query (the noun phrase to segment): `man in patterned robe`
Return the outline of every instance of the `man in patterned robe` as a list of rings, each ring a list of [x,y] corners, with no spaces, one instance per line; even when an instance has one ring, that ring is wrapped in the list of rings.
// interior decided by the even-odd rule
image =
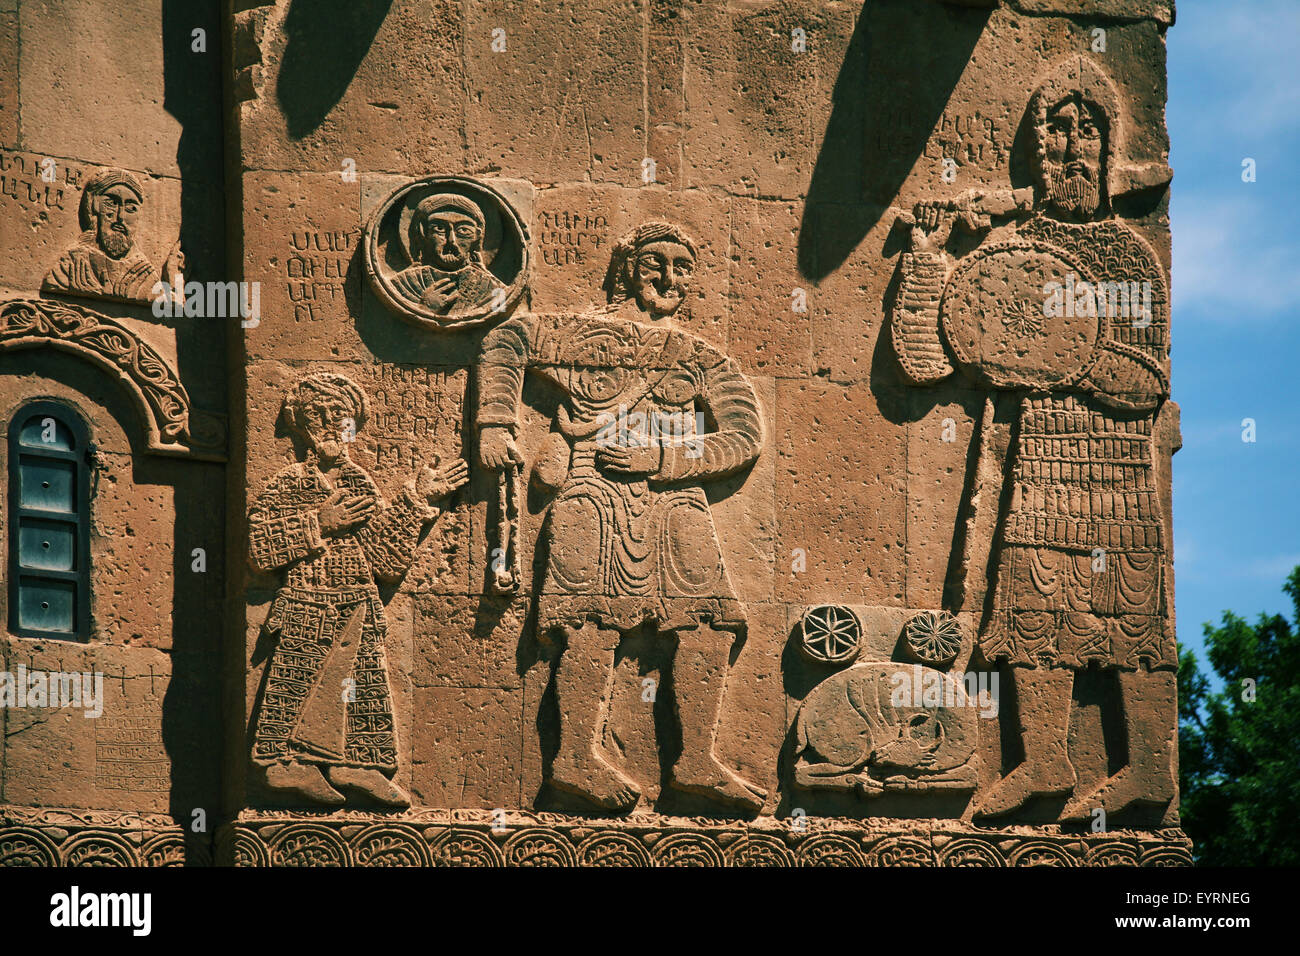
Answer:
[[[1175,795],[1176,651],[1166,598],[1167,541],[1153,465],[1153,433],[1158,410],[1168,395],[1168,297],[1160,263],[1147,241],[1108,209],[1120,135],[1119,98],[1106,76],[1084,57],[1072,57],[1038,88],[1032,100],[1036,183],[1032,208],[1022,201],[1020,221],[993,230],[967,260],[991,250],[1027,257],[1043,255],[1075,266],[1094,292],[1110,283],[1149,284],[1147,307],[1127,316],[1103,315],[1101,340],[1086,368],[1043,367],[1043,378],[1053,383],[1011,390],[1020,399],[1008,511],[999,525],[995,592],[977,642],[986,660],[1009,667],[1016,695],[1025,760],[978,798],[976,812],[987,817],[1010,813],[1036,797],[1068,797],[1061,820],[1086,820],[1097,806],[1112,814],[1139,803],[1166,805]],[[958,213],[971,207],[970,200],[920,205],[892,319],[892,337],[903,371],[916,384],[939,381],[954,371],[940,327],[940,303],[949,292],[955,270],[943,249]],[[1067,751],[1074,675],[1093,664],[1118,681],[1130,763],[1086,792],[1076,792],[1076,775]],[[1044,296],[1011,316],[1027,337],[1024,354],[1031,354],[1050,306]],[[988,382],[989,370],[974,363],[962,367],[978,381]]]
[[[276,475],[248,512],[251,562],[264,572],[284,571],[285,579],[266,618],[265,630],[278,638],[267,669],[254,732],[253,761],[266,768],[267,785],[273,790],[324,804],[343,804],[347,799],[337,788],[354,790],[386,806],[409,806],[409,796],[390,779],[397,768],[397,745],[384,647],[387,625],[375,579],[398,580],[412,563],[422,530],[440,514],[436,503],[467,480],[467,464],[461,459],[435,472],[426,466],[393,503],[385,506],[371,477],[348,457],[348,444],[364,424],[366,412],[365,394],[346,377],[332,372],[308,375],[287,395],[283,411],[289,427],[307,444],[306,456]]]
[[[528,369],[558,386],[564,396],[555,420],[556,435],[535,471],[539,481],[559,490],[546,519],[547,562],[537,589],[537,630],[562,635],[563,646],[555,671],[561,723],[559,750],[551,768],[550,783],[610,809],[629,809],[639,797],[638,787],[601,755],[599,744],[609,705],[615,651],[623,635],[645,624],[675,643],[672,685],[684,745],[670,785],[747,811],[761,808],[766,793],[720,763],[712,751],[732,646],[746,619],[727,576],[703,483],[744,468],[757,457],[764,437],[756,394],[732,361],[704,341],[673,326],[671,318],[683,302],[696,259],[695,244],[673,225],[648,222],[615,248],[606,282],[609,307],[593,314],[528,315],[513,318],[490,332],[484,342],[478,377],[479,452],[484,466],[497,471],[520,464],[518,407],[524,374]],[[717,430],[701,435],[695,426],[700,408],[711,413]]]

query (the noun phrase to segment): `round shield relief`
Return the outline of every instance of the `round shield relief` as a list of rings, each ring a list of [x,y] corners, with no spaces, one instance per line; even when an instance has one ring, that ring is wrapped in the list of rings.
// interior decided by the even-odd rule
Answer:
[[[941,326],[945,337],[961,368],[977,381],[996,388],[1046,388],[1070,384],[1082,378],[1094,361],[1103,336],[1103,319],[1085,273],[1056,250],[1020,242],[1006,242],[978,249],[960,262],[947,284],[941,303]]]
[[[378,299],[405,319],[432,329],[458,328],[499,321],[508,316],[526,289],[529,265],[528,230],[516,210],[500,192],[485,183],[458,176],[437,176],[418,180],[396,189],[374,210],[365,228],[365,261],[367,278]]]

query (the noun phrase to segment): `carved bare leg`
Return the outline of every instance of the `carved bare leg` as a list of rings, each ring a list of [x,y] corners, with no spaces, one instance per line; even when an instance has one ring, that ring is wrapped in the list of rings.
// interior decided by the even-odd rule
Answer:
[[[995,785],[979,801],[975,814],[981,816],[997,816],[1016,810],[1031,798],[1068,793],[1075,786],[1076,776],[1068,757],[1067,747],[1069,719],[1074,673],[1066,668],[1013,668],[1012,677],[1019,713],[1020,729],[1025,755],[1024,761]]]
[[[1117,813],[1136,803],[1164,804],[1172,800],[1175,790],[1173,766],[1177,700],[1176,675],[1174,671],[1118,671],[1117,675],[1123,707],[1130,759],[1129,764],[1088,793],[1073,798],[1061,813],[1062,821],[1082,821],[1090,818],[1095,808],[1101,807],[1109,814]]]
[[[760,810],[766,797],[766,792],[721,764],[714,754],[714,745],[724,692],[730,651],[735,636],[703,625],[697,629],[679,632],[672,677],[674,701],[682,736],[683,750],[674,769],[672,784],[676,789],[705,796],[750,811]]]
[[[641,794],[633,782],[608,762],[600,753],[600,736],[607,717],[613,675],[614,653],[620,638],[619,632],[590,623],[580,628],[564,628],[565,646],[556,665],[556,693],[560,714],[560,742],[551,770],[550,783],[558,789],[581,796],[603,807],[618,810],[631,809]]]
[[[346,802],[346,798],[329,784],[317,766],[291,761],[287,763],[279,763],[268,766],[266,770],[266,784],[271,790],[299,797],[312,802],[333,805],[340,805]]]

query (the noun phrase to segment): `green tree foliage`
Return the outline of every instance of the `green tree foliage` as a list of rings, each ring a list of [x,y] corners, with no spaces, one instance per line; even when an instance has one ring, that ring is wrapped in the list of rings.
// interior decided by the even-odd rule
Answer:
[[[1295,624],[1280,615],[1263,615],[1254,626],[1232,612],[1224,612],[1221,626],[1204,625],[1209,664],[1224,683],[1224,690],[1215,694],[1191,650],[1181,650],[1179,664],[1181,815],[1185,830],[1194,842],[1196,861],[1202,865],[1300,865],[1300,570],[1297,566],[1283,587],[1295,606]]]

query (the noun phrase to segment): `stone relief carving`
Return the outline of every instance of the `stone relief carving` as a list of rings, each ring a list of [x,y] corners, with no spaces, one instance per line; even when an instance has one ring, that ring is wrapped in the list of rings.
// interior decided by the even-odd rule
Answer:
[[[536,585],[538,634],[558,637],[561,650],[554,675],[562,727],[548,781],[605,808],[627,810],[637,802],[641,790],[600,753],[609,704],[615,651],[624,635],[646,624],[674,645],[672,691],[684,749],[672,773],[671,786],[750,812],[761,808],[766,793],[719,762],[712,752],[732,646],[747,620],[726,573],[703,484],[754,462],[764,441],[757,395],[731,359],[671,321],[684,300],[697,261],[696,244],[676,226],[652,221],[635,230],[614,248],[605,283],[609,306],[592,314],[520,315],[493,329],[484,340],[478,372],[479,454],[484,467],[499,473],[525,464],[518,445],[520,395],[525,371],[540,375],[563,393],[552,433],[532,472],[532,482],[554,493],[543,532],[546,565]],[[707,410],[717,429],[705,434],[696,418]]]
[[[365,259],[370,285],[383,303],[407,319],[435,329],[466,326],[506,318],[525,292],[528,270],[528,241],[526,227],[516,211],[500,193],[485,184],[461,177],[434,177],[417,181],[395,191],[374,213],[366,228]]]
[[[468,464],[459,459],[433,470],[426,466],[406,484],[396,502],[384,503],[370,475],[349,457],[348,443],[364,425],[368,406],[363,391],[342,374],[321,372],[304,376],[285,397],[283,411],[287,425],[304,446],[301,459],[275,476],[248,512],[251,562],[260,570],[285,574],[263,627],[275,639],[254,728],[253,761],[264,767],[269,789],[321,804],[343,804],[347,789],[386,806],[409,806],[409,795],[390,779],[397,768],[397,743],[384,645],[388,625],[375,579],[398,580],[412,562],[422,531],[440,514],[440,502],[468,480]]]
[[[152,301],[155,284],[163,280],[172,286],[183,267],[178,243],[172,250],[161,272],[137,246],[140,209],[145,202],[144,191],[138,179],[125,169],[106,168],[89,177],[84,186],[79,208],[79,222],[82,232],[76,244],[64,252],[46,276],[41,291],[96,297],[132,303],[146,303]]]
[[[193,408],[187,393],[174,370],[160,354],[117,320],[72,304],[51,300],[16,299],[0,304],[0,351],[47,347],[75,352],[114,375],[127,387],[142,417],[146,448],[153,453],[211,458],[224,458],[225,417]]]
[[[216,861],[223,865],[428,866],[725,866],[729,867],[896,866],[934,865],[976,867],[1029,866],[1190,866],[1189,841],[1180,834],[1013,832],[988,832],[952,821],[918,832],[913,821],[869,827],[848,821],[808,818],[802,830],[771,818],[745,823],[669,817],[660,824],[635,818],[609,820],[596,829],[588,817],[523,812],[419,810],[403,814],[401,820],[374,821],[347,810],[309,821],[281,811],[244,812],[235,823],[223,826],[216,835]]]
[[[807,609],[800,620],[800,650],[808,659],[817,663],[843,664],[851,662],[860,652],[863,626],[851,608],[835,605],[823,605]]]
[[[1099,806],[1111,814],[1137,804],[1167,804],[1174,795],[1173,759],[1177,659],[1165,589],[1167,546],[1153,466],[1153,429],[1157,411],[1168,395],[1168,293],[1160,262],[1148,243],[1112,210],[1123,139],[1121,102],[1109,78],[1087,58],[1072,55],[1040,83],[1030,103],[1035,187],[1000,195],[971,194],[917,206],[909,250],[903,255],[898,299],[891,318],[894,347],[906,376],[917,385],[936,382],[957,371],[990,389],[981,434],[990,428],[997,393],[1019,403],[1007,509],[997,524],[995,584],[977,643],[986,661],[1007,666],[1019,708],[1024,761],[977,799],[979,815],[1002,817],[1039,796],[1068,797],[1060,819],[1082,822]],[[1121,700],[1130,762],[1089,792],[1078,792],[1067,746],[1074,674],[1094,663],[1114,678]],[[944,248],[957,222],[983,239],[978,248],[955,263]],[[981,438],[975,482],[988,472],[989,443]],[[994,229],[993,217],[1011,220]]]
[[[809,790],[846,790],[866,799],[889,792],[934,790],[973,791],[978,783],[978,711],[970,705],[965,688],[952,676],[934,667],[894,662],[859,661],[819,683],[802,701],[795,721],[794,785]],[[950,639],[961,645],[954,619],[926,611],[912,617],[903,631],[907,648],[914,655],[919,635],[932,637],[936,629],[944,631],[944,665],[957,657],[946,653]],[[803,619],[801,640],[807,649],[809,620],[858,620],[849,607],[813,607]],[[843,665],[857,655],[857,643],[852,654],[812,657],[820,662]]]

